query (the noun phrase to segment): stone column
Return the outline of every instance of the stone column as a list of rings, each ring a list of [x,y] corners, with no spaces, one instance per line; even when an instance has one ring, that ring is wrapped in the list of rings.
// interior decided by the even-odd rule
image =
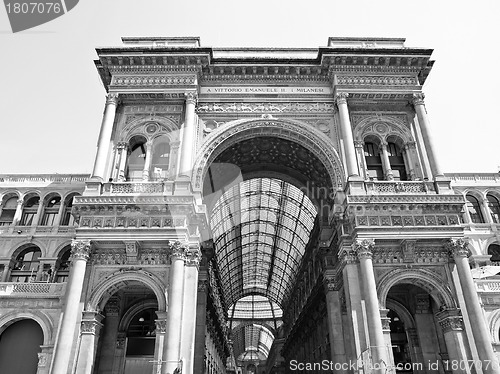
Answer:
[[[490,336],[479,300],[476,288],[470,270],[468,259],[470,252],[468,248],[468,243],[462,238],[450,239],[446,242],[446,247],[453,256],[457,269],[457,271],[468,315],[472,329],[472,333],[478,354],[479,358],[482,362],[483,366],[483,372],[486,374],[494,373],[499,374],[500,371],[498,359],[493,350]]]
[[[389,362],[395,364],[394,358],[392,350],[391,332],[390,329],[390,321],[391,321],[389,317],[387,317],[389,310],[390,309],[380,309],[381,321],[383,334],[385,343],[388,348],[389,348],[387,353],[389,357]],[[388,372],[390,372],[389,369]]]
[[[346,159],[346,166],[348,177],[355,176],[359,176],[359,172],[357,167],[355,150],[354,147],[352,130],[350,121],[348,108],[347,101],[348,93],[342,93],[344,92],[336,94],[336,102],[339,110],[339,114],[341,131],[344,147]]]
[[[146,144],[146,153],[144,167],[142,175],[143,177],[143,181],[149,181],[150,177],[150,173],[152,154],[152,141],[147,141]]]
[[[363,305],[359,277],[358,260],[356,255],[351,246],[343,245],[339,254],[339,259],[344,266],[343,271],[344,295],[345,293],[347,314],[346,318],[348,322],[346,335],[350,337],[349,341],[351,346],[345,349],[352,353],[348,358],[352,361],[356,360],[365,352],[368,347],[368,341],[367,332],[365,327]]]
[[[410,352],[411,361],[414,363],[420,363],[424,364],[424,361],[421,349],[417,331],[415,328],[406,328],[406,334]],[[421,369],[415,366],[414,372],[418,374],[426,372],[425,367]]]
[[[415,141],[410,141],[405,144],[405,149],[407,153],[407,156],[410,170],[412,171],[412,175],[414,179],[418,178],[422,180],[424,178],[422,170],[423,166],[419,165],[419,159],[417,151],[417,146]]]
[[[183,314],[182,333],[181,356],[183,360],[184,367],[186,374],[193,374],[195,337],[196,322],[198,279],[198,271],[201,258],[201,253],[199,244],[195,244],[194,246],[190,246],[186,254],[185,268],[183,306]]]
[[[408,145],[406,143],[402,152],[406,172],[408,181],[409,180],[413,180],[415,179],[414,174],[414,170],[412,167],[411,157],[409,151]]]
[[[494,223],[491,214],[490,210],[488,206],[488,201],[485,196],[481,196],[481,199],[478,200],[480,208],[484,218],[484,222],[487,223]]]
[[[424,103],[424,97],[425,97],[423,93],[417,93],[413,95],[413,103],[417,117],[419,126],[422,133],[424,143],[429,160],[430,165],[433,176],[444,177],[437,159],[433,142],[429,129],[429,122],[426,110]]]
[[[120,322],[120,299],[114,295],[107,301],[105,308],[105,333],[102,337],[102,341],[99,358],[99,367],[97,368],[98,372],[107,373],[112,373],[115,353],[119,322]]]
[[[196,92],[187,92],[186,94],[185,117],[183,129],[179,174],[180,177],[191,177],[191,174],[193,166],[194,153],[195,133],[196,135],[195,126],[195,109],[197,98]]]
[[[167,334],[165,348],[163,356],[165,364],[162,367],[162,374],[172,374],[174,370],[178,367],[180,362],[181,334],[183,311],[184,279],[184,265],[186,257],[186,246],[176,241],[172,247],[171,264],[169,278],[169,296],[167,322]]]
[[[45,203],[45,201],[40,200],[38,206],[37,211],[32,221],[31,226],[37,226],[41,220],[41,215],[42,217],[43,210]]]
[[[206,316],[207,300],[209,289],[208,275],[204,271],[200,271],[199,277],[196,318],[197,322],[196,324],[195,341],[195,353],[193,369],[194,373],[203,373],[205,356],[205,347],[206,325]]]
[[[109,93],[107,96],[98,142],[96,156],[92,176],[104,180],[105,176],[106,164],[108,156],[112,132],[116,114],[116,109],[118,104],[119,96],[117,93]]]
[[[119,142],[117,146],[119,153],[119,163],[117,175],[117,180],[120,181],[125,181],[125,171],[128,154],[128,143],[126,142]]]
[[[128,145],[126,142],[118,142],[116,146],[117,155],[116,160],[115,169],[113,173],[112,177],[114,181],[120,181],[120,177],[123,176],[124,179],[125,164]]]
[[[125,353],[126,343],[126,332],[120,331],[117,334],[115,353],[114,356],[113,369],[112,373],[120,373],[123,369],[123,367],[125,359],[126,351]]]
[[[61,222],[63,215],[65,207],[64,201],[61,197],[60,204],[57,216],[54,222],[55,223],[54,226],[58,226],[62,223]]]
[[[390,163],[387,148],[387,142],[386,144],[385,142],[380,145],[381,157],[382,164],[383,166],[385,179],[390,181],[394,180],[393,174]]]
[[[356,154],[358,161],[358,165],[360,173],[361,176],[365,179],[369,179],[369,177],[367,169],[366,159],[364,153],[364,143],[365,142],[356,140],[354,142]]]
[[[449,360],[447,364],[445,364],[445,371],[450,371],[455,374],[467,372],[465,365],[453,365],[450,363],[470,362],[468,360],[466,344],[466,338],[463,333],[463,320],[459,309],[447,309],[436,313],[436,317],[443,332],[444,337]]]
[[[81,299],[87,261],[90,255],[91,249],[91,245],[90,240],[73,240],[71,244],[72,266],[69,276],[69,280],[66,291],[66,297],[63,316],[54,352],[54,357],[51,374],[67,374],[69,367],[71,351],[75,340],[74,335],[76,326],[81,308]]]
[[[103,325],[101,322],[104,317],[97,312],[93,311],[85,311],[83,315],[80,332],[81,335],[80,340],[80,345],[78,355],[76,374],[92,374],[95,362],[96,349],[100,331]]]
[[[326,300],[329,335],[330,339],[331,360],[336,363],[348,363],[345,350],[344,341],[344,328],[342,318],[342,307],[340,297],[341,280],[336,278],[336,274],[331,270],[326,270],[324,278],[324,287]],[[347,369],[341,368],[341,370],[335,370],[336,373],[347,373]]]
[[[161,368],[163,365],[163,355],[167,330],[167,312],[163,311],[156,311],[158,318],[155,322],[156,323],[155,338],[155,349],[154,354],[155,368],[154,373],[161,373]]]
[[[12,224],[12,226],[14,226],[18,225],[19,221],[21,220],[23,207],[24,205],[24,200],[22,199],[18,199],[15,213]]]
[[[376,286],[372,260],[372,252],[375,244],[373,240],[367,239],[362,240],[357,239],[353,246],[359,258],[360,266],[361,283],[363,284],[364,297],[366,302],[366,311],[370,341],[370,346],[372,357],[373,373],[386,374],[386,368],[394,365],[390,360],[388,353],[388,348],[384,338]]]

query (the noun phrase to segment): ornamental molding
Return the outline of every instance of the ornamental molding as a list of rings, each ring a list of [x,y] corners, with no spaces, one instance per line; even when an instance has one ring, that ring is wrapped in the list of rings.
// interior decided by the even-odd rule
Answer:
[[[48,362],[48,354],[43,352],[39,352],[38,355],[38,367],[46,367],[46,366]]]
[[[349,203],[395,203],[424,204],[432,203],[433,204],[458,204],[461,208],[464,203],[464,197],[461,195],[441,195],[430,194],[426,195],[418,195],[414,196],[410,195],[372,195],[368,196],[358,195],[348,195],[347,198]]]
[[[332,186],[337,187],[343,187],[344,181],[344,173],[341,161],[333,143],[326,135],[298,121],[286,120],[272,120],[259,119],[255,120],[249,120],[236,121],[229,123],[213,132],[205,139],[201,148],[198,153],[192,177],[196,188],[201,189],[204,177],[211,162],[226,149],[241,141],[258,136],[271,136],[278,137],[295,142],[310,150],[323,164],[328,172],[330,177]]]
[[[132,204],[141,205],[148,205],[152,204],[165,206],[167,203],[169,206],[178,204],[183,205],[194,203],[194,198],[191,196],[99,196],[95,197],[87,196],[75,196],[74,204],[101,204],[105,205],[109,204],[114,205],[128,205]]]
[[[413,141],[413,138],[409,129],[409,125],[407,121],[407,117],[405,113],[391,114],[381,112],[371,113],[365,113],[355,112],[351,114],[352,125],[354,138],[359,141],[363,141],[366,136],[371,135],[380,139],[382,143],[386,143],[389,136],[397,136],[405,143]]]
[[[459,219],[457,214],[441,214],[437,215],[433,214],[432,215],[420,213],[418,211],[411,214],[406,211],[397,212],[388,212],[388,214],[379,214],[367,213],[366,210],[364,212],[354,217],[356,226],[373,227],[416,227],[421,226],[430,227],[434,226],[449,230],[451,226],[459,227]]]
[[[133,114],[147,114],[153,116],[157,114],[161,115],[165,113],[182,113],[184,106],[176,104],[166,105],[146,105],[148,104],[140,105],[134,105],[130,104],[132,105],[127,105],[123,106],[123,113],[128,115]]]
[[[419,86],[419,83],[417,77],[412,75],[336,75],[334,79],[334,84],[340,85],[357,86]]]
[[[198,105],[196,112],[200,114],[209,113],[318,113],[331,114],[335,113],[335,108],[333,103],[312,103],[290,102],[283,102],[275,103],[271,102],[245,103],[238,102],[225,103],[203,102]]]
[[[89,259],[92,248],[90,240],[79,240],[73,239],[71,243],[71,255],[72,261],[81,260],[87,261]]]
[[[195,74],[174,75],[113,75],[111,80],[110,87],[116,88],[139,87],[152,87],[157,88],[179,86],[195,85],[197,80]]]

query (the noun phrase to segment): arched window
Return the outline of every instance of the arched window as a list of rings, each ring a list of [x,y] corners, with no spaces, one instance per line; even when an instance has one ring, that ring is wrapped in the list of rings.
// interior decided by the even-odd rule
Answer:
[[[368,177],[372,180],[384,180],[384,170],[383,172],[382,162],[380,154],[378,145],[375,143],[370,141],[366,141],[364,145],[364,151],[367,168]]]
[[[484,218],[481,211],[480,205],[478,199],[473,196],[469,194],[465,196],[467,201],[466,203],[467,209],[469,213],[471,220],[472,223],[485,223]]]
[[[146,138],[139,136],[134,136],[130,141],[130,148],[131,152],[128,158],[128,165],[126,174],[128,180],[142,180],[142,176],[145,163],[146,151]]]
[[[488,248],[488,255],[491,255],[490,261],[495,262],[500,262],[500,245],[498,244],[490,244]]]
[[[491,194],[487,194],[487,200],[488,206],[492,219],[494,223],[500,223],[500,203],[498,199],[494,196]]]
[[[154,177],[154,179],[163,179],[167,177],[167,172],[169,167],[170,153],[170,145],[169,140],[167,136],[160,136],[154,140],[153,146],[152,159],[152,174]]]
[[[41,226],[52,226],[57,224],[56,219],[58,215],[61,202],[61,197],[59,196],[53,195],[45,199],[44,210],[41,222]]]
[[[66,198],[64,204],[64,208],[62,217],[60,225],[65,226],[74,226],[75,224],[73,215],[71,214],[73,201],[74,196],[76,196],[79,194],[72,194],[67,197]]]
[[[30,282],[36,280],[36,276],[39,269],[41,252],[39,248],[35,246],[24,249],[16,258],[14,265],[12,269],[10,278],[11,282]]]
[[[7,226],[11,224],[12,224],[15,214],[17,206],[17,202],[18,198],[16,197],[12,197],[5,201],[5,202],[3,206],[2,212],[0,216],[0,226]]]
[[[407,174],[405,166],[404,158],[403,153],[400,146],[395,142],[388,142],[387,146],[387,150],[390,164],[393,175],[395,181],[403,181],[407,180]]]
[[[39,359],[38,354],[41,350],[40,346],[43,344],[43,332],[40,326],[36,321],[29,319],[23,319],[12,324],[3,331],[0,336],[0,373],[11,374],[17,373],[28,374],[33,374],[37,373]]]
[[[64,249],[61,252],[60,258],[57,260],[55,273],[54,282],[59,283],[66,282],[69,277],[70,266],[71,262],[70,258],[71,254],[71,247],[69,246]]]
[[[27,199],[24,205],[22,214],[21,219],[19,224],[22,226],[28,226],[32,225],[38,209],[39,203],[40,198],[38,196],[34,196]]]

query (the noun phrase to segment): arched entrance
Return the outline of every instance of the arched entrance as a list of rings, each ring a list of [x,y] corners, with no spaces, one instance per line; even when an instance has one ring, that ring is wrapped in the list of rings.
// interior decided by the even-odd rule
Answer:
[[[157,277],[144,271],[121,271],[109,277],[95,288],[89,299],[87,306],[88,311],[84,313],[84,322],[92,323],[96,326],[94,342],[83,328],[80,345],[95,347],[93,374],[117,373],[121,374],[152,373],[158,364],[156,360],[161,359],[160,342],[162,345],[165,336],[166,304],[166,297],[163,284]],[[85,360],[84,350],[81,347],[77,365],[79,369],[88,364]],[[92,312],[92,308],[101,312]]]
[[[417,373],[438,372],[443,373],[449,362],[467,360],[468,354],[465,344],[465,337],[462,316],[450,289],[446,284],[436,273],[423,269],[414,270],[396,269],[385,275],[379,282],[379,301],[381,306],[389,309],[387,316],[390,320],[390,340],[393,348],[394,362],[400,371]],[[435,363],[433,368],[429,363]]]
[[[319,227],[331,217],[336,194],[344,179],[341,165],[332,143],[321,134],[295,121],[287,122],[271,119],[242,122],[226,125],[216,134],[210,135],[200,153],[193,176],[196,185],[201,191],[209,212],[211,233],[214,245],[214,256],[210,267],[218,270],[211,273],[220,286],[222,299],[226,306],[230,329],[229,333],[232,344],[228,367],[233,366],[236,372],[270,372],[275,364],[284,361],[281,352],[289,333],[284,327],[287,321],[283,313],[289,305],[292,294],[298,287],[297,275],[309,247],[318,239]],[[309,341],[296,341],[298,351],[304,345],[305,358],[330,358],[329,345],[326,331],[318,331]],[[320,291],[313,303],[324,304],[325,295]],[[326,325],[322,313],[318,318],[318,326]],[[212,367],[212,362],[205,362],[205,367]],[[215,352],[208,352],[208,358]]]
[[[38,353],[41,351],[40,346],[43,342],[43,333],[41,327],[36,321],[29,319],[22,319],[8,326],[0,335],[0,373],[13,373],[36,374],[38,366]]]

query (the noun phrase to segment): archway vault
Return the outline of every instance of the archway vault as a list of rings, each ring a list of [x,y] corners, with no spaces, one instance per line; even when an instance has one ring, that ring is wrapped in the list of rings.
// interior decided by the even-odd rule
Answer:
[[[379,304],[382,308],[386,308],[387,297],[390,290],[395,284],[412,284],[419,287],[428,292],[438,305],[440,307],[448,309],[457,309],[457,303],[449,286],[435,273],[429,270],[423,269],[394,269],[383,276],[378,283],[377,292],[379,296]]]
[[[142,270],[132,270],[130,271],[118,271],[104,279],[104,280],[95,287],[90,296],[86,305],[87,310],[102,310],[107,301],[115,292],[133,282],[139,282],[150,288],[155,295],[158,302],[158,311],[167,311],[167,304],[166,287],[156,275]]]
[[[263,119],[239,120],[229,122],[212,133],[207,137],[198,153],[194,166],[192,177],[193,184],[197,190],[201,190],[209,167],[214,160],[224,151],[237,143],[250,139],[260,137],[271,137],[291,141],[308,150],[317,157],[326,170],[329,178],[329,185],[336,189],[344,187],[345,175],[340,157],[335,149],[335,145],[327,136],[303,122],[287,119],[261,118]]]

